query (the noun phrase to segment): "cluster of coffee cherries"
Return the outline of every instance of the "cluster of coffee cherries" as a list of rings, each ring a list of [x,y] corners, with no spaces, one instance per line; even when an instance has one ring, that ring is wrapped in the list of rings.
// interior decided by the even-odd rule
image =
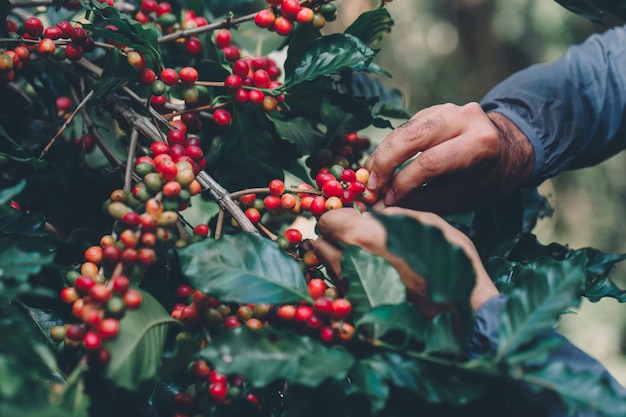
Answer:
[[[194,380],[194,395],[186,391],[182,391],[176,394],[173,399],[173,403],[176,414],[175,417],[185,417],[190,415],[199,416],[203,414],[197,414],[196,404],[202,402],[206,398],[209,402],[225,404],[235,400],[244,399],[257,407],[261,407],[261,403],[256,395],[248,389],[245,379],[239,375],[227,376],[220,373],[214,369],[204,360],[199,359],[194,361],[191,367],[191,373]]]
[[[310,168],[312,175],[316,175],[320,170],[324,170],[327,167],[338,164],[356,169],[360,166],[360,162],[363,158],[364,154],[371,146],[371,142],[369,138],[363,137],[357,132],[350,132],[338,136],[326,147],[321,149],[306,159],[306,165]]]
[[[241,104],[246,103],[262,106],[265,111],[270,112],[276,110],[280,102],[284,102],[284,96],[280,94],[276,96],[264,93],[262,89],[275,89],[283,85],[277,80],[281,74],[281,70],[273,59],[263,56],[262,57],[237,59],[232,66],[232,74],[226,77],[224,84],[225,89],[231,93],[234,101]]]
[[[337,287],[328,286],[323,278],[313,278],[309,277],[308,286],[309,294],[314,300],[313,304],[304,301],[297,304],[272,305],[262,303],[250,304],[225,303],[183,284],[177,288],[176,295],[182,300],[172,307],[171,316],[180,321],[189,329],[202,327],[210,331],[221,329],[229,329],[245,326],[256,330],[265,326],[294,327],[299,331],[311,334],[328,344],[350,341],[354,332],[354,327],[347,320],[351,314],[352,308],[350,301],[339,296]],[[307,264],[315,263],[319,267],[319,261],[311,250],[305,254]],[[312,272],[315,268],[309,267]]]
[[[80,267],[79,271],[69,271],[66,276],[69,286],[63,289],[60,295],[63,302],[71,305],[72,316],[80,322],[76,323],[54,326],[50,332],[51,339],[59,342],[63,342],[65,347],[83,348],[95,362],[104,365],[110,361],[110,352],[104,347],[103,342],[114,339],[118,336],[120,327],[120,319],[125,315],[126,311],[139,308],[142,302],[142,296],[140,292],[130,287],[131,281],[126,275],[118,275],[107,281],[105,277],[106,270],[112,270],[118,262],[120,250],[112,236],[108,235],[102,238],[99,246],[88,247],[84,254],[85,261]]]
[[[302,6],[298,0],[266,0],[270,7],[257,12],[254,19],[256,25],[262,28],[266,28],[279,34],[285,36],[291,33],[294,27],[294,21],[303,24],[310,24],[316,28],[321,28],[325,26],[326,21],[334,21],[337,17],[337,11],[336,6],[330,3],[315,4],[313,1],[313,7]]]
[[[240,205],[245,208],[245,214],[253,224],[260,223],[263,211],[277,215],[287,212],[297,215],[308,212],[317,217],[330,210],[346,207],[356,206],[359,211],[363,212],[368,205],[372,205],[378,201],[378,193],[365,187],[370,174],[364,167],[356,170],[337,164],[330,167],[325,167],[319,170],[315,180],[317,188],[305,183],[299,185],[295,188],[287,189],[283,181],[278,179],[273,180],[269,183],[268,194],[260,201],[255,193],[246,194],[239,198]]]
[[[74,61],[81,59],[84,53],[91,52],[95,49],[96,45],[94,41],[82,27],[80,23],[72,24],[66,20],[61,21],[55,25],[45,28],[39,17],[32,16],[25,19],[21,28],[13,21],[9,19],[6,20],[6,29],[10,36],[19,36],[26,41],[17,44],[12,48],[0,54],[0,79],[5,82],[13,81],[16,72],[20,71],[24,65],[31,61],[30,53],[35,52],[42,56],[51,57],[60,60],[67,59]]]

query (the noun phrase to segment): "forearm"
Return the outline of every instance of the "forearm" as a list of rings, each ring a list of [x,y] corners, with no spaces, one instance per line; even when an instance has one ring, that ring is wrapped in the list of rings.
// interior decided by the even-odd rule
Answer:
[[[529,141],[534,152],[533,183],[539,183],[563,170],[578,168],[595,164],[626,148],[626,69],[626,27],[607,30],[603,35],[594,35],[583,44],[572,47],[563,57],[551,64],[533,66],[512,76],[497,86],[485,96],[481,103],[486,113],[496,112],[510,120]]]

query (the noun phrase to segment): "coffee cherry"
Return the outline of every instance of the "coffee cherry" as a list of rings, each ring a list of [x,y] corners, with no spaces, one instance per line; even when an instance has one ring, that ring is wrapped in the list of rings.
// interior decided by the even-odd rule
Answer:
[[[205,224],[200,224],[196,226],[195,226],[193,230],[193,234],[197,236],[203,237],[207,237],[210,231],[209,226]]]
[[[88,351],[95,351],[99,349],[102,345],[102,340],[101,336],[97,333],[93,331],[89,331],[84,335],[83,340],[83,344],[84,348]]]
[[[192,367],[192,372],[195,377],[199,379],[207,379],[211,371],[211,369],[207,362],[203,360],[198,359],[194,363]]]
[[[137,80],[141,86],[150,86],[153,84],[156,79],[156,75],[154,71],[148,68],[144,68],[138,73]]]
[[[193,57],[197,57],[202,55],[203,49],[203,47],[201,41],[196,37],[191,37],[186,40],[185,45],[185,49],[188,54]]]
[[[255,224],[259,222],[261,218],[261,215],[258,209],[252,207],[247,209],[246,209],[245,213],[246,217],[250,220],[251,223]]]
[[[179,75],[180,81],[184,84],[191,84],[195,83],[198,79],[198,72],[195,68],[191,67],[184,67],[179,71]]]
[[[226,398],[228,393],[228,388],[227,384],[218,382],[219,383],[213,383],[209,386],[208,391],[209,395],[215,400],[219,402],[223,402]]]
[[[335,339],[336,336],[335,331],[332,326],[323,326],[320,331],[320,337],[322,341],[328,344],[332,344],[332,343]]]
[[[85,334],[85,330],[81,325],[75,324],[71,324],[73,325],[68,326],[66,330],[66,335],[68,339],[76,341],[81,340],[82,340]]]
[[[250,70],[250,67],[247,61],[242,59],[239,59],[233,63],[233,74],[239,76],[241,80],[246,78],[247,77]]]
[[[179,77],[177,72],[174,69],[170,68],[166,68],[161,71],[159,78],[166,84],[166,85],[171,86],[175,85],[178,81]]]
[[[44,29],[43,24],[39,18],[33,16],[26,19],[23,24],[24,31],[29,35],[33,37],[39,37],[43,33]]]
[[[66,97],[62,96],[64,97],[58,97],[56,100],[56,104],[58,111],[62,112],[66,112],[71,109],[72,105],[72,102],[70,98]]]
[[[280,199],[280,204],[282,209],[286,211],[288,211],[296,207],[297,201],[296,202],[296,198],[293,194],[287,193],[283,193]]]
[[[313,19],[311,23],[314,28],[320,29],[324,27],[326,22],[326,21],[325,17],[321,14],[319,13],[315,13],[313,17]]]
[[[230,74],[224,81],[224,87],[228,90],[232,92],[240,89],[242,84],[242,80],[240,76],[235,74]],[[240,62],[242,60],[240,60],[236,62]]]
[[[307,7],[303,7],[297,12],[296,17],[296,21],[300,23],[305,24],[312,22],[315,14],[313,10]]]
[[[119,320],[112,318],[106,318],[100,322],[98,326],[98,332],[102,339],[107,340],[113,339],[117,337],[119,333]]]
[[[326,210],[326,199],[322,196],[317,196],[312,200],[310,210],[311,214],[317,217],[324,213]]]
[[[222,48],[224,55],[225,60],[230,62],[234,62],[240,59],[241,53],[239,48],[233,45],[229,45]]]
[[[142,301],[142,296],[140,292],[136,290],[130,289],[124,294],[123,299],[125,304],[128,309],[135,309],[137,308],[141,305]]]
[[[294,18],[300,10],[301,8],[300,3],[296,0],[283,0],[281,4],[281,15],[284,16],[291,18]]]
[[[285,17],[281,16],[280,16],[278,17],[277,17],[274,23],[274,27],[276,32],[280,35],[285,36],[289,34],[293,29],[293,25],[292,21]]]
[[[279,179],[273,179],[269,184],[269,190],[272,195],[279,196],[285,191],[285,185],[283,181]]]
[[[308,288],[310,296],[314,299],[321,297],[325,294],[327,287],[323,279],[317,278],[312,278],[308,284]]]
[[[157,6],[155,12],[156,10],[156,14],[158,17],[171,13],[172,9],[170,3],[166,2],[159,2]]]
[[[231,115],[227,110],[222,109],[218,109],[214,111],[213,116],[213,120],[214,122],[218,127],[225,128],[229,126],[232,120],[232,116]]]
[[[261,69],[257,69],[253,74],[253,81],[255,86],[262,88],[266,88],[269,84],[270,81],[268,73],[265,70]]]
[[[284,232],[283,236],[288,240],[291,245],[295,245],[299,244],[302,240],[302,233],[297,229],[293,228],[289,228]]]
[[[347,318],[350,314],[352,310],[351,303],[346,299],[342,298],[338,298],[332,302],[332,313],[335,318],[339,320],[343,320]]]
[[[227,46],[231,45],[232,40],[232,36],[230,32],[226,29],[222,29],[216,34],[215,43],[216,41],[216,46],[221,49],[225,48]]]
[[[235,315],[230,315],[232,316],[227,316],[224,320],[224,327],[230,329],[240,327],[242,323],[240,318],[239,317]]]
[[[186,392],[179,392],[174,396],[173,401],[174,407],[178,410],[184,412],[190,412],[193,410],[194,400],[192,395]]]
[[[265,95],[262,91],[254,89],[248,91],[248,99],[250,103],[257,105],[262,105],[265,97]]]
[[[47,38],[54,40],[60,39],[63,33],[61,29],[57,26],[51,26],[47,28],[46,28],[44,32],[44,36]]]
[[[313,309],[311,306],[305,305],[301,305],[297,307],[293,318],[297,322],[305,322],[309,320],[309,319],[313,314]]]
[[[282,320],[285,321],[290,321],[294,318],[296,311],[296,307],[292,305],[281,305],[277,311],[277,317]]]
[[[338,209],[343,207],[343,205],[342,201],[339,197],[335,196],[331,196],[326,200],[325,205],[325,209],[328,210],[333,210]]]
[[[270,27],[274,24],[276,17],[275,13],[270,9],[264,9],[260,11],[255,15],[254,21],[256,25],[262,28],[266,28]]]
[[[275,195],[271,194],[267,196],[266,196],[263,201],[264,202],[264,206],[266,209],[271,211],[276,209],[280,206],[281,202],[281,198]]]

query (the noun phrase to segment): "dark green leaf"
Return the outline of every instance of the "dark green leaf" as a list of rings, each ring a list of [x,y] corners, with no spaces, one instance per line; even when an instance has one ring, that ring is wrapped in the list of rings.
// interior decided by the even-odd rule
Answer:
[[[390,387],[384,372],[380,372],[376,364],[379,358],[375,357],[358,361],[349,373],[351,383],[348,386],[348,394],[361,394],[368,400],[373,414],[376,414],[385,408],[387,402],[390,394]]]
[[[10,142],[12,149],[16,150],[20,150],[21,146],[13,139],[11,137],[1,125],[0,126],[0,137]]]
[[[475,272],[469,259],[462,248],[447,241],[440,229],[419,223],[416,219],[403,216],[376,216],[387,230],[387,248],[393,254],[405,259],[413,270],[426,280],[430,299],[437,303],[449,304],[453,307],[461,322],[461,334],[466,335],[471,329],[473,322],[469,298],[475,283]]]
[[[97,26],[93,24],[84,24],[85,29],[91,30],[93,34],[110,40],[115,41],[144,53],[150,66],[162,67],[163,65],[161,54],[158,44],[158,35],[155,29],[150,27],[145,27],[135,20],[104,3],[96,1],[89,1],[93,13],[103,21],[103,27]],[[108,25],[113,25],[117,28],[117,32],[105,27]]]
[[[296,145],[299,155],[308,155],[312,154],[317,150],[324,146],[325,143],[323,134],[312,127],[310,122],[306,118],[300,117],[285,121],[270,116],[270,119],[274,124],[277,133],[280,138]]]
[[[294,70],[293,75],[289,75],[285,82],[285,87],[291,87],[306,81],[311,81],[321,77],[329,76],[336,73],[345,68],[356,69],[364,69],[374,56],[375,52],[357,38],[351,35],[343,34],[333,34],[316,39],[307,49],[302,56],[298,67]]]
[[[455,316],[450,313],[442,313],[434,318],[429,324],[426,329],[425,339],[426,345],[424,353],[431,354],[443,355],[447,357],[461,357],[464,353],[465,349],[461,345],[457,336],[455,326]]]
[[[341,259],[342,275],[348,282],[348,298],[352,304],[354,313],[358,315],[365,313],[374,307],[386,304],[398,304],[406,301],[406,289],[396,269],[383,258],[367,252],[356,246],[344,246]]]
[[[511,293],[500,318],[499,328],[498,357],[505,357],[514,353],[519,349],[523,349],[524,345],[539,336],[541,332],[551,328],[560,314],[568,308],[578,306],[581,288],[585,275],[584,268],[588,258],[583,253],[567,262],[558,262],[548,258],[540,258],[520,270],[519,285]]]
[[[174,349],[172,352],[165,352],[163,356],[163,361],[159,371],[160,377],[169,377],[178,372],[185,369],[189,363],[193,360],[196,354],[200,349],[206,335],[200,332],[198,334],[187,337],[177,337]]]
[[[622,388],[617,388],[608,378],[607,374],[598,369],[596,372],[575,370],[569,368],[564,362],[552,362],[543,367],[539,367],[525,372],[520,376],[530,387],[537,391],[542,391],[546,390],[555,392],[561,399],[572,416],[578,413],[610,417],[621,417],[626,415],[626,397]]]
[[[5,280],[8,278],[13,278],[19,281],[25,281],[29,276],[40,272],[42,267],[52,262],[55,254],[44,254],[37,252],[30,252],[24,251],[16,247],[11,239],[4,237],[0,239],[0,280]]]
[[[310,299],[305,278],[297,262],[286,254],[273,241],[249,234],[225,235],[218,240],[205,240],[178,250],[183,274],[192,286],[223,301],[232,301],[242,303],[265,303],[276,304],[296,302]]]
[[[385,33],[391,32],[391,29],[394,24],[393,20],[387,9],[383,7],[378,7],[378,8],[362,13],[344,32],[360,39],[364,44],[369,45],[377,41],[380,41]]]
[[[475,215],[473,226],[476,232],[473,240],[480,254],[484,257],[499,256],[506,257],[512,250],[518,242],[523,231],[523,196],[521,191],[518,191],[501,200],[497,204],[478,210]]]
[[[8,158],[14,161],[31,167],[35,169],[44,169],[47,165],[47,160],[42,160],[36,157],[23,158],[15,156],[0,152],[0,156]]]
[[[406,344],[409,338],[419,342],[424,342],[424,334],[430,323],[413,304],[407,303],[391,305],[382,305],[374,308],[367,312],[359,319],[355,322],[355,327],[362,336],[370,340],[380,340],[384,338],[389,334],[399,332],[405,336]]]
[[[258,330],[253,330],[245,326],[227,330],[215,337],[209,345],[199,353],[200,357],[210,362],[220,372],[229,375],[238,374],[244,376],[247,382],[256,387],[261,387],[280,379],[285,379],[289,384],[315,387],[323,381],[329,378],[341,379],[354,363],[354,357],[342,347],[327,347],[307,336],[299,335],[291,331],[265,327]]]
[[[292,76],[302,59],[303,54],[306,52],[308,46],[316,39],[320,38],[321,34],[319,29],[315,28],[311,25],[297,25],[289,41],[289,47],[287,50],[287,55],[284,66],[286,78]]]
[[[225,133],[218,160],[219,180],[222,185],[229,190],[239,190],[251,187],[266,186],[272,179],[284,177],[282,167],[287,161],[287,156],[281,153],[272,136],[273,126],[265,114],[248,106],[238,106],[234,111],[231,125]]]
[[[102,77],[98,80],[94,86],[94,99],[97,100],[102,98],[110,92],[114,91],[128,84],[136,79],[136,71],[129,65],[127,58],[118,51],[116,50],[110,52],[103,69]]]
[[[8,14],[10,13],[12,7],[10,0],[0,0],[0,22],[6,22]],[[4,38],[8,35],[7,28],[5,24],[0,25],[0,37]],[[2,135],[2,131],[0,126],[0,135]]]
[[[176,320],[172,319],[166,310],[148,293],[142,292],[143,302],[139,309],[128,311],[120,322],[120,331],[117,338],[104,344],[111,354],[111,360],[106,369],[106,377],[114,384],[132,391],[137,389],[141,383],[155,378],[161,363],[161,357],[167,332],[170,327],[177,324]]]
[[[21,193],[26,185],[25,179],[14,185],[14,186],[0,190],[0,206],[3,206],[10,202],[14,197]]]
[[[431,403],[444,403],[452,405],[462,405],[485,396],[495,385],[495,381],[474,372],[454,368],[452,361],[449,366],[418,360],[408,359],[398,354],[390,353],[372,357],[360,362],[365,365],[370,367],[392,386],[408,390]]]
[[[588,19],[597,24],[603,24],[603,10],[596,4],[591,0],[554,0],[558,3],[569,10]]]

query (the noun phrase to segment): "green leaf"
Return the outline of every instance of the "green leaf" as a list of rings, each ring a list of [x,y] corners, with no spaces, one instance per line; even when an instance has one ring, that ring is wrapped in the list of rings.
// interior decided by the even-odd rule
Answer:
[[[269,117],[274,124],[277,133],[280,138],[296,145],[297,150],[299,155],[310,155],[325,145],[324,135],[316,129],[312,127],[310,122],[305,117],[299,117],[289,120],[284,121],[275,117]]]
[[[349,375],[351,383],[347,387],[349,395],[361,394],[369,403],[371,408],[372,414],[376,415],[385,408],[390,395],[390,387],[384,372],[380,372],[376,362],[380,359],[376,357],[372,359],[368,358],[358,361],[350,371]]]
[[[359,334],[370,340],[375,340],[388,339],[388,336],[398,333],[404,336],[400,339],[405,342],[405,348],[410,338],[423,344],[425,332],[429,322],[417,308],[414,304],[408,303],[402,303],[391,305],[382,305],[374,308],[367,312],[355,322],[355,327]]]
[[[265,114],[248,106],[237,106],[234,111],[231,125],[224,135],[217,163],[219,170],[219,181],[227,190],[239,190],[252,187],[265,186],[274,178],[283,179],[282,167],[288,162],[287,157],[278,147],[272,136],[273,126]]]
[[[296,26],[289,40],[289,46],[287,50],[287,56],[284,64],[285,74],[285,78],[292,76],[302,59],[302,57],[311,43],[322,36],[319,29],[315,28],[311,25],[296,25]]]
[[[179,323],[172,318],[156,299],[146,292],[142,292],[143,301],[141,307],[135,310],[128,310],[120,323],[120,332],[116,339],[106,342],[105,346],[111,352],[111,360],[106,369],[106,377],[115,385],[133,391],[138,389],[142,383],[155,378],[161,362],[165,339],[169,328]]]
[[[416,219],[403,216],[377,216],[378,220],[383,224],[387,231],[387,248],[393,254],[405,259],[413,270],[426,280],[430,299],[436,303],[448,304],[452,306],[462,323],[461,332],[462,336],[470,333],[473,324],[472,311],[469,302],[469,298],[475,283],[475,272],[469,259],[461,247],[454,245],[447,241],[440,229],[419,223]]]
[[[572,12],[582,16],[590,20],[594,23],[599,24],[603,24],[603,11],[596,3],[601,3],[588,0],[554,0],[560,4],[564,7]]]
[[[96,1],[89,1],[89,5],[94,13],[103,23],[103,27],[96,26],[93,24],[84,24],[83,26],[94,34],[110,40],[115,41],[142,52],[145,56],[149,66],[163,67],[163,63],[160,50],[158,43],[158,35],[155,29],[150,27],[145,27],[135,20],[104,3]],[[107,25],[113,25],[117,28],[117,32],[106,28]]]
[[[578,306],[581,287],[584,277],[587,258],[584,254],[579,254],[569,262],[558,262],[548,258],[541,258],[520,270],[519,285],[510,294],[500,319],[499,326],[498,356],[502,358],[511,355],[538,336],[542,331],[552,328],[558,316],[568,308]]]
[[[338,72],[342,69],[347,68],[358,70],[366,67],[376,53],[357,38],[351,35],[345,34],[332,34],[317,39],[311,43],[302,56],[299,64],[292,74],[288,75],[285,82],[285,88],[294,86],[307,81],[311,81],[321,77],[329,76]]]
[[[0,206],[3,206],[10,202],[13,198],[22,192],[26,185],[26,180],[22,180],[15,185],[11,187],[0,190]]]
[[[276,380],[285,379],[289,384],[315,387],[328,378],[341,379],[354,364],[354,357],[342,347],[327,347],[307,336],[299,335],[292,331],[265,327],[255,331],[243,325],[235,329],[229,329],[218,334],[209,345],[199,353],[199,357],[208,361],[219,371],[227,375],[238,374],[244,376],[247,382],[256,387],[263,387]]]
[[[368,366],[380,375],[380,379],[388,381],[388,385],[407,390],[422,398],[430,403],[443,403],[451,405],[463,405],[487,395],[496,385],[494,380],[474,372],[455,368],[452,361],[449,366],[420,360],[408,359],[396,353],[387,353],[374,356],[360,362],[364,365]],[[380,390],[376,385],[372,384],[375,389]]]
[[[366,312],[375,307],[386,304],[398,304],[406,301],[406,289],[396,269],[382,257],[367,252],[356,246],[344,246],[341,259],[342,275],[348,282],[348,293],[347,298],[351,301],[354,311],[357,316]]]
[[[626,254],[607,254],[592,248],[584,248],[577,251],[573,251],[568,257],[574,256],[580,252],[584,253],[588,259],[586,267],[586,278],[583,293],[591,302],[598,302],[601,298],[608,297],[614,298],[620,302],[626,302],[626,291],[619,288],[608,276],[609,272],[614,268],[616,264],[626,259]]]
[[[114,91],[136,80],[136,72],[130,65],[126,57],[117,50],[115,50],[110,52],[103,68],[102,77],[94,84],[94,94],[93,98],[96,100],[101,99],[109,93]]]
[[[0,279],[5,280],[8,278],[13,278],[19,281],[24,281],[30,276],[39,273],[42,267],[52,262],[54,258],[54,254],[44,254],[37,252],[30,252],[24,251],[16,247],[11,239],[4,237],[0,237]]]
[[[455,324],[456,317],[450,313],[442,313],[435,317],[429,324],[426,329],[425,340],[426,345],[424,353],[431,354],[443,355],[447,357],[461,357],[464,353],[465,349],[461,345],[456,333]]]
[[[545,366],[526,371],[520,376],[531,388],[537,391],[551,390],[560,397],[571,416],[579,413],[609,417],[620,417],[626,415],[626,398],[623,388],[618,388],[610,381],[608,376],[599,369],[595,372],[588,371],[574,370],[562,362],[551,362]]]
[[[345,33],[352,35],[360,39],[365,45],[370,45],[377,41],[380,41],[385,33],[390,33],[394,22],[387,9],[383,7],[378,7],[378,8],[364,12],[345,30]]]
[[[14,161],[28,166],[34,169],[44,169],[47,165],[47,160],[42,160],[37,157],[33,157],[23,158],[4,153],[0,152],[0,156],[8,158]]]
[[[193,287],[213,296],[219,300],[243,303],[262,303],[277,304],[297,302],[310,299],[305,278],[297,262],[286,254],[273,241],[249,234],[228,235],[216,240],[207,239],[178,250],[183,274]]]

